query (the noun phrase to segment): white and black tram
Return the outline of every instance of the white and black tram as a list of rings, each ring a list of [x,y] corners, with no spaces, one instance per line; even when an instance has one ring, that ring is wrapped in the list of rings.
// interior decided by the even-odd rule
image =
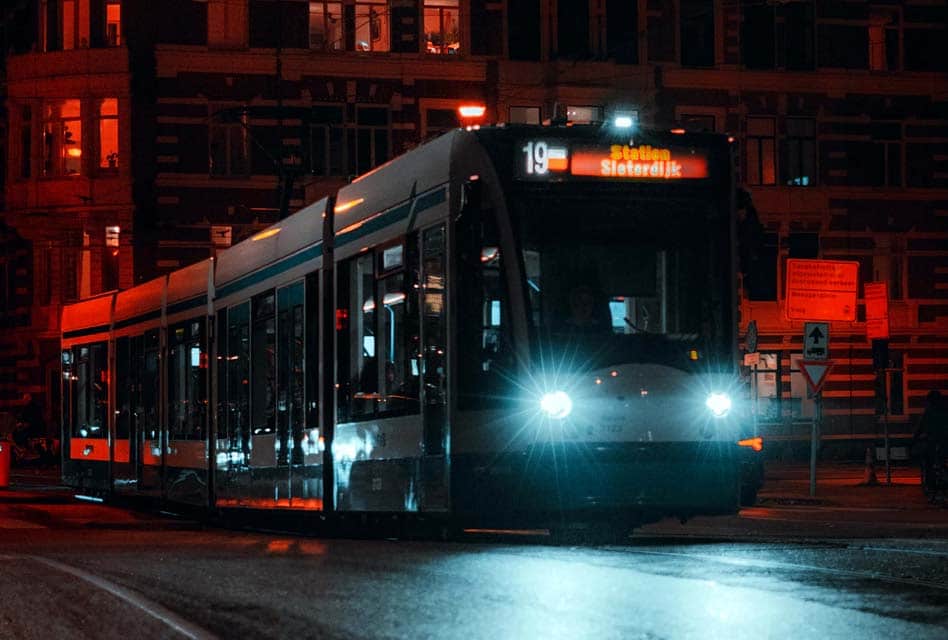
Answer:
[[[83,493],[141,495],[213,510],[310,512],[333,517],[418,516],[462,526],[559,527],[599,522],[626,528],[661,517],[734,512],[739,504],[742,450],[737,443],[747,427],[737,369],[735,223],[731,149],[724,136],[569,127],[511,126],[452,131],[361,177],[349,185],[210,259],[139,286],[65,307],[62,319],[64,481]]]

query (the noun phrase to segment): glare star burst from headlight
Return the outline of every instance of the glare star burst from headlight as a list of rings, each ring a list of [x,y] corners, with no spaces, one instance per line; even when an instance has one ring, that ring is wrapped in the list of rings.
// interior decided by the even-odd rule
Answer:
[[[728,394],[721,392],[713,392],[707,396],[705,403],[706,406],[715,417],[723,417],[729,412],[732,406],[732,402]]]
[[[566,392],[558,390],[542,395],[540,402],[540,407],[544,414],[553,419],[564,419],[571,413],[573,406],[572,400]]]

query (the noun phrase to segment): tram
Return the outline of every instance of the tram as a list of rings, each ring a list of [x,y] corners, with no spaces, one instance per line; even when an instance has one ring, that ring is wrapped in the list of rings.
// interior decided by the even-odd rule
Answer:
[[[62,314],[63,480],[83,495],[141,495],[218,512],[316,513],[327,518],[426,518],[466,527],[618,527],[624,530],[664,517],[733,513],[739,506],[743,449],[737,445],[750,424],[737,367],[736,228],[731,146],[724,136],[586,126],[502,126],[450,132],[391,161],[218,255],[147,283],[66,306]]]

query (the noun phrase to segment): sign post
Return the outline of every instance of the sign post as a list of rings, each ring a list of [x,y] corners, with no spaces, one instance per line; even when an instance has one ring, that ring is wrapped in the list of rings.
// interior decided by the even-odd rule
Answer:
[[[881,384],[877,385],[880,395],[884,433],[884,439],[886,474],[886,484],[891,484],[891,475],[890,450],[888,416],[888,399],[889,393],[887,381],[889,325],[887,282],[867,282],[864,286],[864,294],[866,310],[866,338],[871,341],[873,349],[873,359],[877,375],[881,377]]]
[[[816,496],[816,466],[822,416],[822,388],[834,363],[828,360],[800,360],[800,366],[801,370],[815,399],[815,413],[811,431],[810,474],[810,496]]]
[[[759,335],[758,328],[756,320],[751,320],[748,325],[745,341],[746,350],[745,361],[752,367],[751,392],[753,395],[753,434],[755,437],[759,435],[759,419],[758,378],[759,352],[757,352]]]

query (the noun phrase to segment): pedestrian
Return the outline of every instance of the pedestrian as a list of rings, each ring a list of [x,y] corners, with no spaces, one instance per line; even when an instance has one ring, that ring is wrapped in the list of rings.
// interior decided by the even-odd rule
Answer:
[[[945,463],[945,458],[948,453],[948,407],[944,398],[938,390],[931,390],[926,397],[926,406],[913,436],[913,450],[918,453],[921,460],[923,486],[927,490],[934,490],[938,488],[939,476],[939,467]]]

